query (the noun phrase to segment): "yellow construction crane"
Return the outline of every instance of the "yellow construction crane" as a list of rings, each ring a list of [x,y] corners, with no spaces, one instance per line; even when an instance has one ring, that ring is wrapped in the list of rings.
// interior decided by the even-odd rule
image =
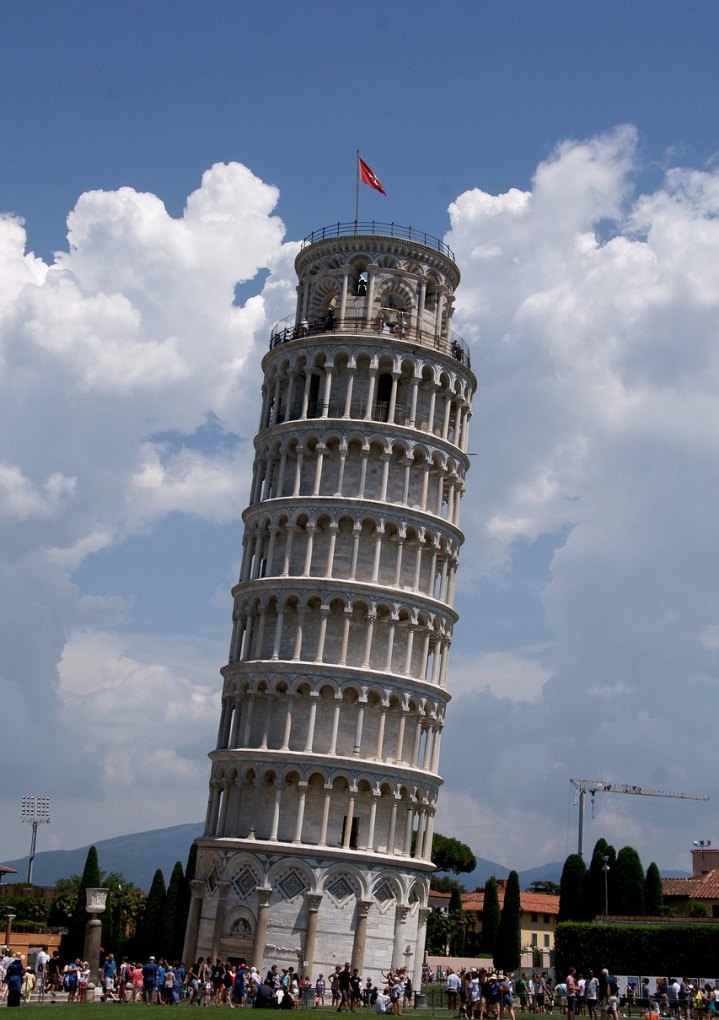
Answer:
[[[609,793],[616,793],[700,801],[709,801],[709,796],[679,792],[678,793],[647,789],[637,785],[614,783],[603,781],[570,778],[570,783],[579,793],[578,848],[578,855],[583,856],[583,839],[584,813],[586,794],[591,794],[593,806],[596,792]]]

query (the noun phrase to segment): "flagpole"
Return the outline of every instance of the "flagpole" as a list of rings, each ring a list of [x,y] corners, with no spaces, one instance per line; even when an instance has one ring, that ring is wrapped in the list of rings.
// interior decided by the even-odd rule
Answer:
[[[360,152],[357,148],[356,159],[356,195],[355,218],[355,233],[357,230],[357,226],[359,219],[359,197],[360,191],[359,187],[360,181],[359,166]]]

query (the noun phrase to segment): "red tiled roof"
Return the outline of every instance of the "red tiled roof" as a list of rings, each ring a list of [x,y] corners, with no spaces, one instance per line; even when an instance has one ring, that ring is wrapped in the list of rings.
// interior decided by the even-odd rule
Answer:
[[[557,915],[559,911],[559,896],[541,893],[520,892],[520,908],[522,912],[532,912],[552,914]],[[462,895],[462,906],[465,911],[483,911],[484,891],[482,890]],[[500,908],[503,904],[505,890],[503,886],[498,886],[498,896]]]
[[[706,874],[690,878],[668,878],[662,879],[662,887],[664,896],[677,897],[686,897],[694,899],[719,899],[719,868]]]

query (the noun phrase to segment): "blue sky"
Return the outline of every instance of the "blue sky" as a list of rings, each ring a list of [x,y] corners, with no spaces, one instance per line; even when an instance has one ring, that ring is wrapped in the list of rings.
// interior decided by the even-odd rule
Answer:
[[[441,828],[467,840],[478,854],[520,868],[563,857],[574,848],[576,819],[567,780],[577,776],[718,794],[709,744],[693,735],[716,705],[719,636],[716,434],[719,351],[717,65],[718,10],[715,4],[535,2],[429,4],[78,2],[4,3],[0,46],[0,355],[3,419],[0,459],[2,689],[10,773],[0,805],[1,858],[26,849],[18,798],[35,790],[52,796],[54,818],[41,843],[60,847],[202,817],[217,719],[218,667],[224,662],[259,396],[259,363],[273,322],[293,310],[295,243],[313,229],[354,215],[356,148],[382,179],[388,198],[363,188],[361,215],[447,235],[463,274],[454,326],[471,344],[479,383],[473,422],[473,464],[464,511],[466,531],[452,680],[456,694],[443,740]],[[692,838],[713,838],[706,806],[607,796],[585,837],[632,845],[667,869],[686,866]]]

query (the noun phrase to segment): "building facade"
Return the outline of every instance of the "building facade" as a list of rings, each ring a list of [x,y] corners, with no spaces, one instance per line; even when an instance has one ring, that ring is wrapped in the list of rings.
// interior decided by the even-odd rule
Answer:
[[[559,909],[559,896],[545,893],[520,892],[520,932],[522,953],[530,952],[529,965],[523,961],[522,966],[531,966],[531,952],[553,953],[555,946],[555,935]],[[478,889],[473,892],[462,894],[462,909],[469,915],[468,940],[474,949],[478,950],[481,939],[484,899],[484,889]],[[502,910],[506,888],[506,879],[497,879],[498,902]]]
[[[296,260],[297,310],[273,329],[263,368],[262,402],[249,504],[245,510],[242,567],[233,594],[233,629],[228,663],[223,668],[222,714],[212,762],[205,834],[201,837],[184,956],[243,957],[260,969],[291,964],[313,978],[348,962],[374,977],[391,964],[407,967],[418,984],[424,949],[441,734],[448,700],[448,657],[456,615],[453,604],[460,545],[460,507],[468,461],[468,430],[475,385],[466,345],[449,328],[459,273],[451,252],[441,241],[394,225],[339,224],[308,236]]]

